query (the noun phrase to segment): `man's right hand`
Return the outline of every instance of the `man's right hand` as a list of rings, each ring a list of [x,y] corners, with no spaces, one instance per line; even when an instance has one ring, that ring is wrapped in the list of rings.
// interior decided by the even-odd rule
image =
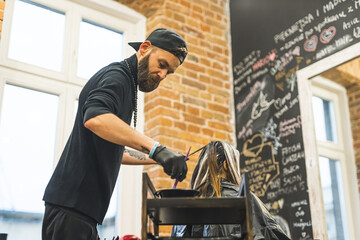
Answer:
[[[153,156],[152,154],[152,159],[154,160],[158,163],[163,166],[164,170],[165,173],[171,176],[172,179],[176,179],[180,181],[183,181],[186,177],[187,171],[188,169],[185,160],[185,155],[175,152],[169,149],[162,145],[159,145],[155,150]]]

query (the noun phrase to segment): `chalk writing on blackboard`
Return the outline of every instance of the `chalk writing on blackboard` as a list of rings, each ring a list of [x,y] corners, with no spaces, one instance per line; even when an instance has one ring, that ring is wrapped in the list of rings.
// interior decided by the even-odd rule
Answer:
[[[279,125],[280,137],[283,137],[295,134],[296,133],[296,129],[300,129],[301,125],[301,116],[299,115],[296,117],[294,117],[290,119],[285,119],[281,121]]]
[[[252,107],[251,118],[254,120],[258,119],[262,114],[265,111],[271,106],[274,101],[274,99],[268,100],[267,94],[265,94],[261,91],[259,96],[257,100],[253,105]]]
[[[265,129],[260,131],[263,136],[264,142],[271,141],[273,142],[273,145],[274,155],[277,155],[278,149],[280,147],[282,147],[282,143],[280,141],[280,137],[276,135],[277,124],[274,122],[273,118],[270,118],[265,128]]]
[[[353,29],[353,34],[355,38],[360,38],[360,27],[357,27]]]
[[[288,78],[286,80],[287,84],[287,88],[292,92],[293,92],[295,87],[296,81],[296,75],[295,73],[293,74]]]
[[[277,56],[277,51],[276,49],[272,49],[265,57],[259,60],[252,66],[252,70],[254,71],[258,71],[257,70],[264,67],[265,66],[272,66],[272,63]]]
[[[306,231],[307,228],[311,228],[312,224],[311,220],[305,220],[304,222],[304,219],[310,219],[307,215],[311,214],[307,211],[308,207],[308,202],[307,198],[302,200],[296,201],[292,203],[291,203],[290,207],[294,210],[292,211],[294,215],[293,217],[295,221],[293,221],[292,226],[294,228],[298,228],[301,232],[301,239],[311,239],[307,232]]]
[[[359,24],[360,22],[358,18],[359,17],[356,17],[351,20],[349,21],[344,21],[343,24],[343,30],[345,30],[349,29],[354,25]]]
[[[280,173],[279,167],[279,163],[275,161],[273,150],[273,146],[271,142],[264,143],[262,134],[255,134],[252,138],[246,141],[243,147],[242,156],[243,154],[245,166],[243,168],[249,172],[249,180],[250,190],[258,196],[264,196],[265,193],[269,185]]]
[[[314,16],[310,13],[300,19],[291,26],[278,34],[277,33],[274,37],[274,40],[276,44],[280,41],[282,41],[284,42],[287,38],[291,36],[297,32],[302,32],[307,25],[311,23],[314,19]]]
[[[256,81],[254,85],[250,88],[250,90],[248,94],[244,99],[243,101],[239,102],[236,106],[236,110],[240,112],[243,108],[247,106],[247,105],[251,100],[258,92],[258,89],[259,91],[261,87],[261,83],[260,81]]]
[[[321,33],[319,38],[322,43],[326,44],[330,42],[334,37],[336,33],[336,28],[333,26],[328,27],[330,28],[324,29],[323,29]]]
[[[347,34],[335,40],[335,42],[323,48],[316,53],[316,58],[317,60],[329,55],[333,53],[339,49],[343,48],[349,45],[353,41],[353,37],[349,34]]]
[[[315,35],[312,36],[304,42],[304,43],[303,47],[305,51],[310,52],[315,52],[317,48],[318,41],[318,37]]]
[[[249,119],[247,123],[247,125],[246,123],[238,133],[237,138],[239,139],[243,139],[243,140],[252,135],[253,135],[252,130],[252,126],[253,120],[251,119]]]

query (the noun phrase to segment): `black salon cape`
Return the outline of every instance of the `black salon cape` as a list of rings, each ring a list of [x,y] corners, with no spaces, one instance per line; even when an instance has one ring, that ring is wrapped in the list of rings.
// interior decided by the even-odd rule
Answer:
[[[290,240],[283,231],[280,226],[266,209],[263,203],[254,194],[250,192],[250,200],[251,204],[250,208],[250,212],[252,212],[253,220],[254,240]],[[235,239],[241,239],[241,226],[238,224],[224,224],[220,225],[177,225],[173,226],[171,234],[172,237],[231,237]],[[235,197],[239,194],[240,187],[229,182],[224,179],[221,180],[222,190],[222,197]]]

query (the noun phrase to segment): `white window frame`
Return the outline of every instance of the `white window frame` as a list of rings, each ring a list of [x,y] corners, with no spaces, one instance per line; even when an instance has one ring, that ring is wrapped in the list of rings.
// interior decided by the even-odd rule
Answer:
[[[56,142],[54,158],[54,166],[57,160],[60,156],[61,153],[60,148],[61,142],[64,146],[63,137],[64,139],[64,133],[61,129],[65,128],[66,125],[64,119],[67,114],[67,111],[65,111],[65,102],[67,101],[66,97],[67,93],[67,89],[65,85],[58,82],[53,82],[49,83],[49,79],[39,76],[34,75],[30,75],[26,73],[18,71],[14,71],[11,69],[1,66],[0,67],[0,73],[1,71],[0,80],[0,107],[1,109],[4,89],[5,84],[11,84],[20,87],[27,88],[51,94],[57,95],[59,98],[59,107],[57,123],[56,138]],[[72,89],[76,92],[76,87]],[[68,101],[72,101],[69,98]]]
[[[344,134],[339,130],[344,128],[344,126],[348,126],[347,122],[350,122],[350,120],[345,118],[346,114],[345,110],[348,110],[348,103],[346,97],[346,90],[341,86],[325,78],[320,76],[316,76],[315,78],[311,79],[311,87],[313,96],[316,96],[321,98],[332,102],[334,109],[335,127],[337,142],[317,140],[318,144],[318,147],[330,149],[337,151],[344,151],[345,146],[344,139]],[[344,106],[341,109],[340,106]],[[346,106],[343,105],[346,104]]]
[[[66,31],[64,38],[64,45],[63,62],[62,64],[63,68],[61,72],[58,72],[25,63],[12,59],[7,58],[8,54],[10,38],[12,20],[15,4],[15,0],[8,0],[4,11],[3,28],[1,33],[0,50],[0,63],[2,66],[25,72],[33,73],[39,75],[48,77],[49,76],[55,79],[65,81],[66,78],[65,73],[69,70],[67,68],[69,64],[66,61],[66,59],[70,58],[65,55],[71,54],[64,49],[69,49],[70,35]],[[51,8],[56,9],[62,12],[66,12],[66,9],[70,7],[65,4],[60,4],[50,0],[49,2],[39,0],[31,1]],[[70,25],[70,21],[66,21],[65,28],[69,29]]]
[[[350,127],[350,121],[348,103],[345,88],[331,81],[320,76],[317,76],[311,80],[312,86],[312,91],[313,95],[332,102],[334,109],[335,127],[337,139],[337,142],[317,140],[318,155],[333,160],[339,161],[341,169],[342,185],[344,196],[345,211],[346,215],[344,217],[346,221],[344,231],[350,231],[349,223],[353,222],[355,220],[352,214],[352,200],[357,196],[351,190],[351,176],[356,174],[354,170],[355,165],[354,156],[348,153],[353,152],[352,147],[351,135],[350,136],[346,133],[351,132]]]
[[[146,18],[142,15],[127,7],[111,0],[31,0],[31,1],[63,12],[66,14],[65,35],[64,45],[63,68],[61,72],[57,72],[7,58],[8,54],[12,16],[14,9],[14,0],[7,0],[4,15],[0,44],[0,109],[5,84],[9,83],[20,87],[24,87],[58,95],[59,97],[59,106],[58,121],[54,165],[55,167],[72,129],[74,117],[74,103],[87,80],[76,76],[78,48],[78,35],[80,27],[80,22],[82,18],[105,26],[123,33],[124,45],[124,59],[130,56],[136,52],[126,43],[133,41],[143,41],[146,33]],[[141,203],[142,167],[122,166],[119,181],[119,186],[118,209],[116,219],[116,227],[118,235],[132,234],[140,236],[141,230]],[[143,109],[144,107],[144,95],[139,91],[138,98],[138,113],[137,130],[143,133],[144,127]],[[94,72],[98,70],[94,68]]]
[[[312,109],[312,94],[311,87],[312,79],[319,74],[360,56],[360,43],[357,43],[311,65],[297,72],[297,81],[298,83],[300,108],[302,119],[302,130],[304,141],[305,154],[307,174],[307,181],[309,189],[309,196],[314,236],[316,238],[327,240],[326,220],[322,196],[322,192],[318,160],[320,155],[327,156],[331,159],[346,159],[346,161],[341,161],[341,165],[344,189],[347,200],[345,200],[346,204],[347,221],[349,234],[349,239],[355,240],[360,238],[360,231],[358,224],[360,221],[360,210],[359,193],[357,183],[352,136],[350,127],[348,105],[345,91],[337,89],[339,94],[343,95],[338,103],[339,107],[343,108],[344,113],[341,120],[346,126],[340,126],[343,130],[343,134],[337,133],[338,142],[344,146],[346,156],[340,156],[337,145],[330,145],[333,149],[330,148],[327,153],[323,151],[324,144],[320,142],[317,144],[314,127],[314,119]],[[336,85],[332,83],[327,83],[329,85],[321,87],[325,89]]]

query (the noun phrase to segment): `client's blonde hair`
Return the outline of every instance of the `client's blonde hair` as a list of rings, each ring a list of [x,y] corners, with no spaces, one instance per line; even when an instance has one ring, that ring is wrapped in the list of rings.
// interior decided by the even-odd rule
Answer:
[[[240,168],[240,152],[231,145],[221,141],[213,141],[206,145],[200,154],[199,158],[191,178],[190,187],[200,191],[201,196],[205,197],[212,197],[216,195],[216,197],[221,197],[221,176],[226,174],[226,179],[233,184],[240,185],[241,181]]]

